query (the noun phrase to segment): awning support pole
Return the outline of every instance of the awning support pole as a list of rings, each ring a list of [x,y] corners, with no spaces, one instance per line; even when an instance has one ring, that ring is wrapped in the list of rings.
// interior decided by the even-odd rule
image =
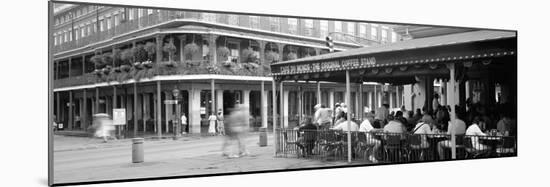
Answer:
[[[348,109],[347,116],[347,124],[348,130],[347,135],[348,159],[348,163],[351,163],[351,155],[352,157],[351,150],[351,113]],[[346,106],[348,106],[349,107],[351,103],[350,102],[350,83],[349,70],[347,70],[346,73]]]

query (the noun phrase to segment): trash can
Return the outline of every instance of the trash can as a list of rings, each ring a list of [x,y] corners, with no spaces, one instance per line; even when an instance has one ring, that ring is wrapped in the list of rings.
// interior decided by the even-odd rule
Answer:
[[[144,147],[143,149],[144,138],[133,138],[132,141],[132,162],[135,163],[140,163],[144,161]]]
[[[267,146],[267,128],[263,127],[259,129],[260,134],[259,135],[259,146],[262,147]]]

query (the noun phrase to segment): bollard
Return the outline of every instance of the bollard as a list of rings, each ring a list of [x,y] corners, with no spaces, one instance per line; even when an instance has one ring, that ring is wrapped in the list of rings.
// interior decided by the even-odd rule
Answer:
[[[259,146],[262,147],[267,146],[267,128],[263,127],[262,127],[258,130],[260,130],[259,139]]]
[[[140,163],[144,161],[144,150],[143,148],[144,138],[133,138],[132,141],[132,162],[135,163]]]

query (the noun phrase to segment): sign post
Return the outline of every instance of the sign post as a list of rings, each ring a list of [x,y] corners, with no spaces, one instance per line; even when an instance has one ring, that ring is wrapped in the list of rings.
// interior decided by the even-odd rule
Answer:
[[[121,133],[121,127],[122,125],[126,125],[126,109],[124,108],[117,108],[113,109],[113,125],[115,125],[117,129],[119,139],[121,136],[122,138]]]

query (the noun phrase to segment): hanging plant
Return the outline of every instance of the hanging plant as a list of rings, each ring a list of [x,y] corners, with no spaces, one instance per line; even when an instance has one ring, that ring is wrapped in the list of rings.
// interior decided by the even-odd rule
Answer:
[[[153,42],[147,42],[144,47],[145,50],[147,54],[147,60],[148,60],[152,61],[154,58],[154,56],[156,52],[156,47],[157,47],[155,43]]]
[[[225,62],[227,61],[229,57],[230,51],[227,47],[223,46],[222,46],[217,49],[217,53],[219,57],[220,61]]]
[[[175,45],[174,45],[172,41],[169,42],[164,44],[166,45],[163,46],[163,51],[167,52],[168,54],[169,61],[167,63],[163,63],[168,67],[173,67],[175,66],[175,62],[174,64],[173,61],[175,57],[176,50],[177,50]]]
[[[108,75],[111,71],[112,67],[109,65],[108,65],[102,69],[102,71],[104,75]]]
[[[95,67],[95,69],[100,69],[104,67],[103,60],[102,61],[102,56],[99,54],[94,55],[93,58],[92,56],[90,60],[91,60]]]
[[[243,60],[243,62],[251,63],[253,62],[257,62],[259,58],[258,54],[250,47],[247,47],[249,48],[243,50],[242,54]]]
[[[270,63],[277,62],[279,61],[279,54],[273,51],[269,51],[266,55],[266,61]]]
[[[113,61],[112,54],[110,53],[104,53],[102,56],[102,60],[104,65],[112,65]]]
[[[123,65],[125,64],[126,65],[130,65],[132,62],[134,57],[133,54],[132,49],[126,49],[122,51],[120,57],[121,60]]]
[[[199,49],[198,45],[193,42],[192,43],[185,45],[184,48],[183,52],[184,56],[191,56],[199,51]]]
[[[121,61],[121,50],[119,49],[113,49],[113,52],[111,57],[114,61],[115,68],[116,66],[120,66],[122,64]]]
[[[140,44],[138,45],[132,49],[133,55],[135,59],[135,62],[143,62],[147,60],[147,52],[142,44]]]
[[[291,52],[287,54],[287,60],[293,60],[297,59],[297,54],[295,52]]]

